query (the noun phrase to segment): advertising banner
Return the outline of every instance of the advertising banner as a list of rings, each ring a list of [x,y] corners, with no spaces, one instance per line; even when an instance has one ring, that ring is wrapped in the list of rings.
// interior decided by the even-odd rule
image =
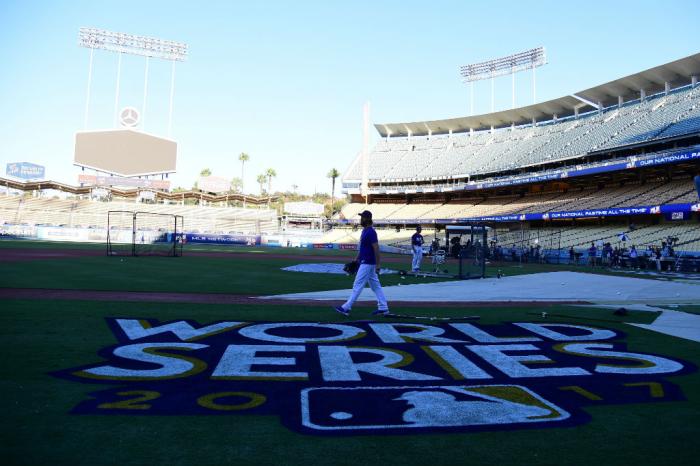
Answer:
[[[447,186],[424,186],[412,187],[401,190],[381,188],[374,188],[371,192],[381,194],[393,194],[401,192],[445,192],[462,190],[470,191],[525,184],[562,180],[569,178],[578,177],[610,172],[661,165],[700,160],[700,150],[655,154],[612,162],[608,162],[597,166],[586,166],[518,177],[510,177],[488,181],[465,183]]]
[[[257,246],[261,245],[261,237],[258,235],[227,235],[205,234],[191,234],[189,233],[185,235],[187,243],[197,243],[220,244],[240,245],[247,246]]]
[[[198,188],[203,191],[215,193],[223,193],[227,192],[231,190],[231,181],[225,178],[213,176],[199,176],[197,184]]]
[[[310,202],[286,202],[284,205],[284,212],[294,215],[303,215],[314,216],[321,215],[324,210],[324,205],[322,204]]]
[[[18,162],[14,163],[8,163],[6,166],[6,175],[26,180],[41,179],[45,179],[45,167],[43,166],[27,162]]]
[[[82,174],[78,176],[78,181],[81,185],[98,186],[136,187],[137,188],[148,188],[160,190],[168,190],[170,187],[170,181],[164,180],[157,180],[134,178],[128,178],[113,176],[106,176],[84,175]]]
[[[415,219],[393,220],[376,220],[375,225],[393,225],[400,224],[404,225],[433,223],[434,224],[453,224],[469,222],[509,222],[580,218],[624,216],[669,214],[669,219],[680,220],[682,212],[684,220],[688,218],[691,212],[700,212],[700,203],[696,204],[684,203],[686,204],[672,204],[656,206],[641,206],[571,211],[520,214],[444,219]],[[358,220],[338,220],[338,224],[357,224]]]

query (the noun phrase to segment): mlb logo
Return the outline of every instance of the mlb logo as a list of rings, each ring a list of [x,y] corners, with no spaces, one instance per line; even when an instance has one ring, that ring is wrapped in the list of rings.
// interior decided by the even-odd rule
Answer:
[[[650,209],[650,214],[659,214],[661,213],[660,206],[655,206]]]
[[[691,211],[694,212],[700,212],[700,203],[692,205],[691,206]]]
[[[498,426],[539,423],[547,424],[568,419],[570,414],[527,388],[519,385],[480,385],[472,386],[362,387],[320,387],[303,389],[301,393],[301,422],[303,427],[316,431],[340,432],[402,430],[411,431],[417,429],[444,430],[466,429],[473,427]]]

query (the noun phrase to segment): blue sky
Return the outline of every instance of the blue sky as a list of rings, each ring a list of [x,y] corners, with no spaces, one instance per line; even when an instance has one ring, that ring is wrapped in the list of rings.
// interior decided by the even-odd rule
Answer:
[[[74,133],[83,126],[89,52],[77,45],[78,28],[86,26],[187,42],[191,54],[186,62],[177,66],[173,136],[179,143],[178,167],[173,184],[190,187],[204,166],[223,177],[240,176],[239,152],[246,151],[251,157],[245,176],[246,192],[257,192],[256,176],[270,166],[278,172],[272,188],[285,190],[296,184],[301,192],[331,191],[326,174],[333,167],[343,172],[362,147],[362,103],[370,100],[372,123],[411,121],[463,116],[469,114],[469,90],[458,78],[458,66],[544,45],[550,62],[537,73],[537,101],[556,98],[700,51],[695,40],[700,1],[588,1],[584,3],[541,1],[536,2],[400,1],[197,2],[187,1],[0,1],[0,142],[0,165],[22,160],[46,165],[48,178],[76,184],[78,169],[72,166]],[[104,51],[95,53],[90,130],[111,127],[117,56]],[[151,61],[146,131],[165,134],[170,70],[168,63]],[[120,106],[142,106],[144,59],[128,56],[123,63]],[[496,81],[496,110],[511,107],[510,77]],[[531,104],[530,73],[516,75],[517,105]],[[490,111],[490,86],[486,81],[475,86],[475,113]]]

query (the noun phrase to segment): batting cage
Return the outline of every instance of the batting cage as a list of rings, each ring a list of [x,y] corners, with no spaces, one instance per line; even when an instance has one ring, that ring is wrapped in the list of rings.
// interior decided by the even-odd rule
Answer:
[[[485,225],[474,224],[470,225],[448,225],[445,230],[446,238],[446,245],[448,249],[448,255],[459,260],[458,279],[484,278],[486,275],[486,260],[488,256],[488,248],[487,237],[489,228]]]
[[[113,256],[173,256],[182,256],[184,218],[179,215],[129,211],[109,211],[107,222],[107,254]]]

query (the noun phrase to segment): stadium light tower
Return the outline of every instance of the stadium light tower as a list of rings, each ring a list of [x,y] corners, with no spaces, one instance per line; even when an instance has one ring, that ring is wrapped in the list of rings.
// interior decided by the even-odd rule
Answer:
[[[149,62],[152,57],[172,62],[168,125],[168,136],[171,136],[174,89],[175,63],[179,61],[183,62],[187,57],[187,45],[179,42],[104,30],[100,29],[81,27],[79,31],[79,45],[90,49],[90,59],[84,120],[84,127],[87,128],[89,114],[90,92],[91,87],[94,49],[100,49],[118,53],[117,79],[115,95],[115,106],[114,115],[115,127],[118,111],[122,57],[123,53],[141,56],[146,58],[143,101],[141,112],[142,129],[145,119],[148,85]]]
[[[543,46],[507,56],[482,62],[465,65],[460,67],[460,74],[464,82],[470,84],[470,109],[472,116],[474,112],[473,103],[473,85],[474,81],[489,79],[491,80],[491,112],[494,112],[494,78],[505,75],[510,74],[512,79],[512,108],[515,108],[515,73],[529,69],[532,69],[533,77],[533,103],[535,103],[536,95],[535,69],[547,63],[546,58],[546,54]]]

